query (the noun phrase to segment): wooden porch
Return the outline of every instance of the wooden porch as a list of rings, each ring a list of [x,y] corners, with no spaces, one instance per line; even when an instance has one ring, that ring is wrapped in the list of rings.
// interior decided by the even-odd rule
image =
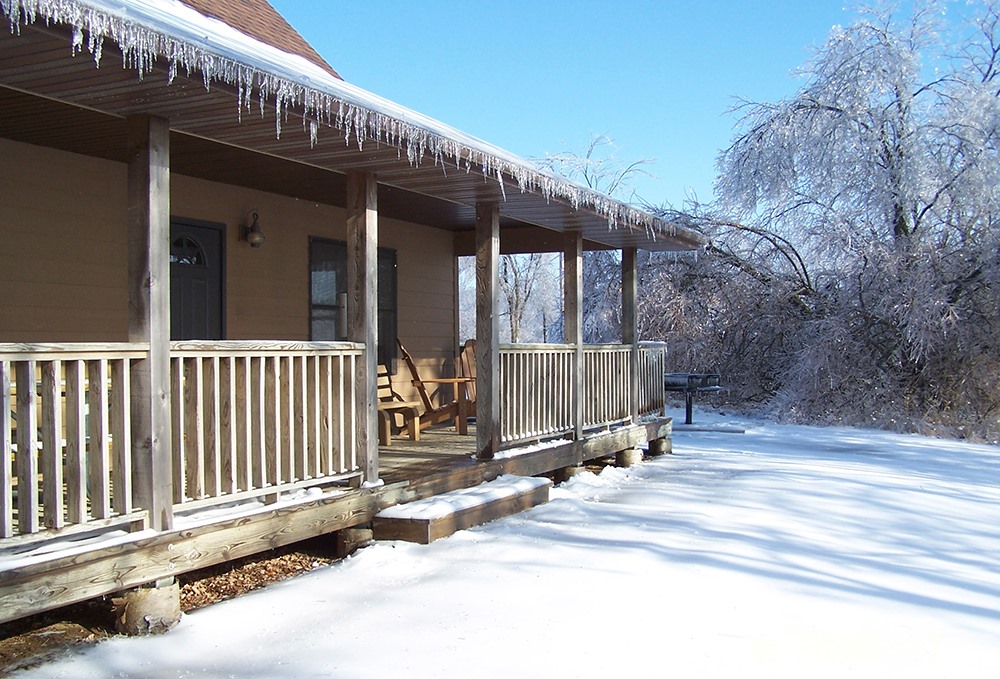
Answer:
[[[312,537],[368,524],[384,508],[492,480],[502,474],[537,476],[667,437],[670,421],[649,418],[663,409],[663,346],[640,344],[636,320],[636,248],[691,249],[702,240],[682,227],[561,179],[498,150],[317,72],[305,79],[280,58],[260,64],[261,45],[237,45],[224,63],[251,80],[227,80],[207,42],[194,45],[169,17],[146,17],[147,45],[182,45],[174,56],[144,52],[138,78],[120,15],[93,8],[91,49],[107,40],[100,67],[77,56],[79,28],[68,21],[74,0],[29,15],[2,5],[15,31],[0,32],[0,99],[5,108],[0,133],[13,190],[7,192],[4,236],[14,238],[3,288],[14,319],[0,338],[0,622],[140,585],[168,585],[174,575]],[[401,314],[393,331],[413,349],[416,338],[444,373],[458,337],[451,276],[460,238],[467,238],[476,256],[476,426],[467,438],[448,431],[424,431],[419,447],[398,436],[388,448],[377,446],[379,335],[379,246],[398,250],[400,286],[410,297],[388,303]],[[502,345],[499,332],[498,271],[502,232],[515,236],[504,247],[546,247],[563,253],[564,345]],[[221,237],[226,310],[218,333],[173,333],[171,277],[174,217],[214,224]],[[587,346],[582,333],[583,247],[622,249],[622,344]],[[344,242],[343,332],[315,334],[308,290],[312,238]],[[267,248],[254,247],[245,235],[247,211],[269,225]],[[261,116],[240,115],[259,93]],[[74,194],[63,189],[83,179],[95,180]],[[172,336],[228,338],[175,342]],[[179,64],[176,54],[205,55]],[[443,172],[446,161],[465,171]]]
[[[374,416],[357,407],[356,368],[366,350],[353,343],[173,343],[170,355],[171,446],[168,479],[154,478],[153,483],[173,489],[164,528],[152,526],[149,508],[136,488],[142,481],[134,455],[130,393],[137,363],[148,359],[142,345],[0,345],[0,532],[0,622],[131,587],[316,536],[370,523],[381,509],[487,483],[502,475],[541,476],[670,436],[670,420],[655,416],[663,409],[662,371],[664,347],[649,344],[633,355],[627,346],[609,345],[581,348],[582,364],[573,363],[576,348],[563,345],[503,345],[499,388],[505,402],[496,429],[503,445],[488,461],[477,455],[482,434],[473,423],[465,436],[449,424],[425,429],[419,442],[398,434],[372,456],[378,465],[375,480],[363,481],[363,453],[356,433],[367,428]],[[584,391],[574,391],[578,375]]]

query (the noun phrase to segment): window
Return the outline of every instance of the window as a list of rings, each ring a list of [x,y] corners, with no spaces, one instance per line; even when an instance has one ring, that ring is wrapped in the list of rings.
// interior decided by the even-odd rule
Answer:
[[[346,339],[347,267],[347,247],[345,242],[314,238],[310,238],[310,339],[317,341]],[[396,357],[397,305],[396,250],[379,247],[377,252],[378,272],[377,329],[378,349],[378,362],[391,367]]]

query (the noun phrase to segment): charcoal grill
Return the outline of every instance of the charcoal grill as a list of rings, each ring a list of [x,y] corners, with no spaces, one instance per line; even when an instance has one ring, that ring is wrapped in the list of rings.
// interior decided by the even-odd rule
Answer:
[[[696,394],[702,392],[716,392],[722,390],[720,383],[721,379],[718,373],[666,373],[664,377],[664,387],[666,391],[683,392],[685,396],[685,424],[693,424],[693,401]]]

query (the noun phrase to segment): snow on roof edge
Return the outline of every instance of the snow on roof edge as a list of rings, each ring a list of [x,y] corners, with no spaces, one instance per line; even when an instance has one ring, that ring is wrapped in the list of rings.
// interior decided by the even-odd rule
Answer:
[[[366,140],[395,146],[415,167],[426,154],[445,169],[447,162],[469,173],[476,165],[498,181],[505,196],[503,175],[513,178],[522,192],[539,192],[547,201],[555,198],[567,201],[575,210],[585,206],[606,219],[610,227],[641,227],[650,235],[657,233],[691,239],[693,234],[647,212],[556,175],[498,147],[334,77],[302,57],[290,54],[245,35],[220,20],[205,16],[176,0],[0,0],[0,9],[8,16],[12,32],[38,20],[71,26],[74,55],[86,47],[99,66],[105,38],[115,42],[124,55],[125,65],[137,69],[140,80],[161,56],[168,62],[170,82],[180,70],[203,73],[206,89],[216,80],[237,87],[239,95],[239,116],[250,110],[256,97],[262,116],[266,101],[274,100],[277,136],[280,137],[283,112],[301,105],[313,144],[317,139],[320,124],[343,129],[345,144],[357,143],[360,149]]]

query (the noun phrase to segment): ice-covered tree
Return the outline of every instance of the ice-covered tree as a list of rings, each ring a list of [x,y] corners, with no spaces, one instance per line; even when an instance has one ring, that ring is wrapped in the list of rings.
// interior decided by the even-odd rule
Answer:
[[[799,411],[810,417],[867,419],[884,423],[964,424],[996,432],[1000,403],[998,372],[1000,245],[1000,75],[1000,6],[994,2],[958,8],[919,2],[908,14],[886,7],[862,10],[852,25],[836,28],[801,73],[805,85],[792,97],[775,103],[741,103],[737,136],[720,157],[716,204],[670,215],[702,227],[712,236],[711,257],[669,281],[682,297],[684,275],[721,303],[713,330],[731,338],[726,361],[783,412]],[[773,333],[759,326],[762,316]]]

